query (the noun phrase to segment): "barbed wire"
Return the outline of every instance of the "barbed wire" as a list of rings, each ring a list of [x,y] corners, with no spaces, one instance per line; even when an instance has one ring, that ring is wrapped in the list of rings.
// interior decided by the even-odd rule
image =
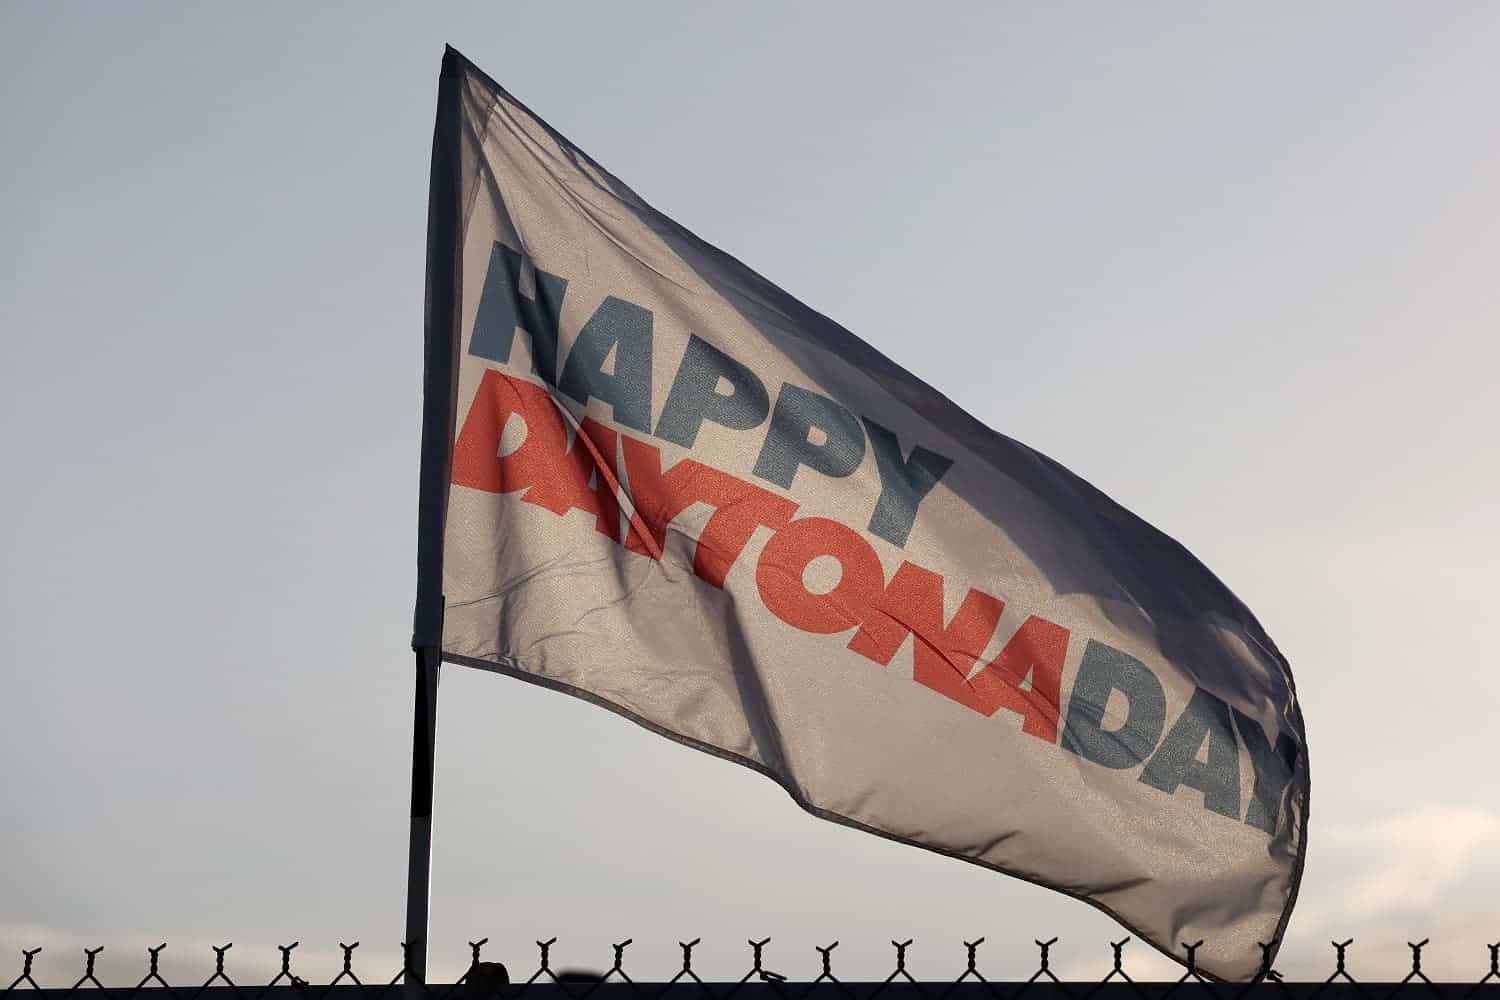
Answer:
[[[535,942],[539,952],[538,968],[526,978],[512,977],[505,965],[484,960],[481,953],[489,938],[469,942],[470,967],[454,983],[407,983],[414,942],[402,942],[403,966],[390,977],[362,978],[354,970],[354,953],[361,942],[341,943],[342,967],[329,983],[318,986],[292,972],[293,954],[301,942],[279,945],[280,969],[268,983],[257,987],[234,982],[224,967],[233,942],[211,947],[215,971],[201,984],[173,987],[164,977],[159,964],[167,943],[147,948],[147,972],[136,984],[107,988],[96,976],[96,963],[104,947],[83,948],[83,973],[70,985],[42,986],[33,972],[42,948],[21,949],[22,969],[0,995],[37,1000],[61,1000],[76,993],[103,993],[106,1000],[123,1000],[141,993],[158,998],[230,993],[248,1000],[295,995],[300,1000],[331,1000],[352,995],[430,1000],[490,1000],[531,991],[562,994],[580,1000],[597,990],[646,996],[693,991],[725,1000],[745,988],[791,998],[815,994],[862,1000],[898,993],[941,1000],[956,992],[1002,1000],[1059,995],[1088,1000],[1097,994],[1163,1000],[1180,992],[1239,998],[1250,994],[1302,998],[1358,996],[1374,1000],[1399,994],[1438,997],[1500,996],[1500,942],[1488,945],[1488,969],[1476,983],[1434,982],[1422,970],[1422,951],[1431,941],[1409,942],[1411,970],[1397,983],[1361,983],[1348,971],[1347,952],[1355,940],[1332,941],[1334,970],[1324,981],[1289,982],[1271,966],[1275,942],[1260,943],[1262,962],[1257,974],[1249,983],[1215,983],[1198,973],[1196,954],[1204,941],[1181,942],[1185,972],[1175,981],[1149,982],[1134,980],[1124,969],[1123,951],[1132,938],[1111,942],[1112,968],[1100,981],[1062,981],[1052,969],[1050,951],[1059,939],[1036,940],[1040,964],[1027,978],[1008,982],[987,977],[979,970],[978,951],[986,938],[963,942],[966,964],[954,980],[917,980],[907,968],[907,954],[914,940],[893,941],[895,968],[884,980],[872,982],[841,981],[832,968],[839,941],[816,947],[821,971],[809,982],[798,984],[766,967],[765,950],[772,939],[748,940],[752,965],[742,976],[706,982],[695,968],[693,952],[702,938],[678,943],[682,954],[681,970],[664,982],[637,981],[625,971],[625,956],[633,938],[613,945],[612,961],[604,972],[555,971],[550,964],[555,937]]]

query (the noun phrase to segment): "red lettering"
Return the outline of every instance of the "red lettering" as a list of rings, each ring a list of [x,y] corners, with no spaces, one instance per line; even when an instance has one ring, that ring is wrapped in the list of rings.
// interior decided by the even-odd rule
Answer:
[[[987,717],[1004,708],[1022,716],[1022,732],[1055,744],[1059,725],[1061,676],[1070,633],[1064,627],[1033,615],[1026,620],[994,659],[969,676],[995,631],[1004,603],[972,587],[951,620],[944,624],[943,578],[934,572],[904,561],[886,586],[879,557],[863,536],[839,522],[815,516],[793,520],[797,503],[689,458],[663,472],[660,449],[585,418],[571,438],[563,415],[545,388],[489,369],[482,379],[454,446],[452,483],[501,495],[523,491],[522,500],[562,515],[576,509],[594,514],[596,531],[621,542],[617,451],[622,448],[634,509],[625,543],[629,550],[659,559],[671,521],[698,501],[714,508],[695,546],[694,574],[720,588],[757,526],[775,529],[756,567],[756,583],[766,607],[785,623],[810,633],[833,634],[858,626],[848,648],[886,666],[910,634],[914,640],[914,680]],[[816,558],[827,555],[839,562],[840,580],[828,593],[815,594],[806,587],[803,573]],[[505,456],[499,454],[504,428],[511,415],[520,415],[527,430],[523,442]]]
[[[1003,601],[971,588],[949,624],[943,625],[943,579],[939,574],[907,562],[900,567],[882,594],[878,595],[848,648],[886,666],[909,634],[914,637],[913,680],[987,717],[1004,707],[1023,716],[1023,732],[1055,743],[1060,699],[1060,680],[1068,639],[1067,630],[1044,619],[1030,616],[995,659],[970,678],[973,667],[993,636],[1004,606]]]
[[[886,666],[908,634],[914,636],[914,676],[919,682],[949,695],[946,685],[962,684],[993,635],[1004,606],[1002,601],[972,588],[946,628],[943,623],[943,578],[937,573],[904,561],[882,594],[877,597],[848,648]]]
[[[596,530],[617,542],[620,535],[620,510],[617,497],[616,432],[586,417],[571,442],[561,413],[545,388],[487,369],[454,446],[452,483],[494,493],[511,493],[525,489],[522,500],[562,515],[576,508],[594,514]],[[504,457],[498,454],[505,425],[511,414],[519,414],[526,425],[526,437],[518,447]]]
[[[595,529],[617,543],[620,539],[620,508],[618,498],[619,483],[616,472],[617,433],[587,416],[582,422],[571,445],[549,475],[540,479],[523,495],[522,500],[562,515],[575,508],[595,514]]]
[[[625,543],[628,550],[660,559],[670,521],[696,502],[704,502],[715,508],[696,543],[693,570],[698,577],[722,589],[729,571],[758,525],[779,529],[789,521],[799,505],[769,491],[691,459],[681,459],[663,474],[660,449],[622,434],[624,460],[629,482],[629,494],[635,509]]]
[[[555,466],[567,448],[567,434],[555,405],[545,389],[528,382],[515,379],[493,370],[486,370],[454,446],[452,477],[453,484],[494,493],[511,493],[533,486]],[[526,424],[526,437],[520,446],[504,457],[499,456],[501,437],[508,417],[518,413]]]
[[[971,679],[968,686],[975,694],[976,703],[969,706],[987,715],[1002,707],[1023,716],[1023,732],[1049,743],[1056,743],[1059,716],[1061,677],[1070,634],[1066,628],[1037,616],[1029,616],[997,656]],[[1029,674],[1029,690],[1022,690]]]
[[[756,579],[764,604],[781,620],[804,631],[827,634],[838,633],[855,626],[868,616],[869,605],[882,591],[884,576],[880,560],[871,545],[855,531],[836,521],[818,517],[809,517],[790,522],[769,540],[758,562]],[[840,578],[835,588],[821,595],[810,592],[804,582],[804,571],[813,560],[824,555],[832,556],[840,564]]]

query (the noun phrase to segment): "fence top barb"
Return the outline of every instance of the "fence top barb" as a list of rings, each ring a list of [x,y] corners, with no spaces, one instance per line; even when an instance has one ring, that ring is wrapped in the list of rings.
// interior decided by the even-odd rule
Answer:
[[[962,941],[962,957],[955,951],[955,977],[919,980],[908,969],[908,953],[917,942],[892,939],[893,967],[888,976],[861,983],[839,978],[833,966],[839,941],[815,947],[820,972],[802,985],[802,992],[853,994],[848,987],[857,987],[872,998],[887,990],[913,989],[939,999],[958,988],[975,988],[1002,1000],[1017,1000],[1028,990],[1075,985],[1094,989],[1072,994],[1086,999],[1103,988],[1127,988],[1137,996],[1169,996],[1178,989],[1210,988],[1219,995],[1236,996],[1256,987],[1274,987],[1289,996],[1332,997],[1348,994],[1378,998],[1396,992],[1467,996],[1480,993],[1500,997],[1500,941],[1487,945],[1488,963],[1477,982],[1434,982],[1423,969],[1422,952],[1431,939],[1408,943],[1411,970],[1397,983],[1363,983],[1350,972],[1349,952],[1355,940],[1331,941],[1333,969],[1325,980],[1291,984],[1271,966],[1275,942],[1262,942],[1262,968],[1248,984],[1209,983],[1196,969],[1196,953],[1203,941],[1181,942],[1185,970],[1177,981],[1152,984],[1130,977],[1122,957],[1131,937],[1109,943],[1113,962],[1101,980],[1061,980],[1052,968],[1051,949],[1060,939],[1036,940],[1037,962],[1035,969],[1010,969],[1007,977],[982,972],[979,951],[986,937]],[[107,1000],[153,991],[178,993],[227,990],[251,1000],[292,989],[307,1000],[327,1000],[333,990],[373,991],[376,998],[399,991],[409,975],[414,942],[401,942],[403,965],[389,976],[363,977],[356,971],[354,954],[361,942],[338,942],[342,966],[330,982],[317,986],[293,972],[294,953],[301,941],[278,946],[281,967],[269,982],[257,985],[234,981],[226,965],[233,942],[212,946],[213,972],[202,982],[169,984],[160,966],[167,942],[146,949],[144,977],[108,988],[95,971],[104,946],[81,949],[79,978],[52,986],[38,982],[36,969],[43,947],[19,949],[20,970],[0,994],[44,993],[65,995],[81,991],[103,991]],[[687,988],[729,996],[743,987],[769,987],[782,994],[796,983],[767,967],[771,937],[748,940],[750,970],[704,979],[694,964],[694,950],[703,940],[679,941],[682,968],[669,980],[655,983],[632,977],[626,969],[626,949],[635,942],[630,937],[613,945],[610,963],[600,971],[553,970],[551,949],[559,939],[536,940],[537,968],[528,975],[512,975],[505,966],[481,957],[489,937],[469,942],[469,968],[452,984],[417,984],[430,1000],[490,1000],[477,994],[473,984],[498,982],[500,992],[558,988],[580,1000],[599,988],[621,988],[648,993]],[[929,987],[946,987],[935,994]]]

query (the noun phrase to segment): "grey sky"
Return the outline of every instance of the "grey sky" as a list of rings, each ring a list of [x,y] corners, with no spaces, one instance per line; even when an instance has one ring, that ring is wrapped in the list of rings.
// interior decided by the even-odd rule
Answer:
[[[427,162],[441,44],[450,41],[654,204],[870,341],[998,429],[1048,453],[1187,545],[1247,601],[1291,660],[1305,706],[1314,786],[1307,878],[1282,968],[1327,974],[1330,938],[1355,936],[1355,974],[1388,973],[1411,939],[1435,938],[1429,970],[1477,979],[1500,928],[1500,804],[1495,797],[1493,609],[1500,563],[1497,363],[1500,359],[1500,11],[1488,4],[1142,5],[645,4],[160,6],[0,3],[0,226],[0,619],[9,666],[0,712],[0,981],[22,946],[44,945],[51,979],[76,978],[81,945],[106,944],[104,971],[139,978],[145,945],[170,940],[181,970],[207,976],[207,943],[237,942],[230,964],[259,975],[279,942],[302,940],[306,975],[330,971],[336,942],[357,940],[372,972],[396,960],[404,893],[416,471]],[[505,679],[449,666],[441,688],[433,968],[453,975],[481,935],[497,957],[525,967],[550,935],[564,964],[604,963],[610,942],[632,937],[632,970],[670,972],[679,941],[701,935],[704,966],[724,976],[746,967],[745,937],[772,935],[771,967],[806,976],[830,940],[847,975],[889,972],[890,938],[914,937],[917,974],[956,974],[966,935],[994,978],[1034,969],[1033,938],[1060,935],[1063,969],[1091,971],[1124,932],[1084,905],[960,864],[812,820],[764,778],[666,742],[598,709]]]

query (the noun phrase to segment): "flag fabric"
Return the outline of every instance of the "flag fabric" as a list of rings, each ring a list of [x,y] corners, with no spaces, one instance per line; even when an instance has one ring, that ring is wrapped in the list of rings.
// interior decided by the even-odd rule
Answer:
[[[416,644],[453,663],[489,669],[585,698],[679,742],[762,771],[814,815],[1034,882],[1092,903],[1180,962],[1195,941],[1198,972],[1229,979],[1252,978],[1285,930],[1305,858],[1309,785],[1304,727],[1287,662],[1246,607],[1188,551],[1049,458],[992,430],[857,337],[660,213],[451,48],[443,61],[430,197],[426,379]],[[978,364],[1005,365],[1004,337],[997,335]]]

